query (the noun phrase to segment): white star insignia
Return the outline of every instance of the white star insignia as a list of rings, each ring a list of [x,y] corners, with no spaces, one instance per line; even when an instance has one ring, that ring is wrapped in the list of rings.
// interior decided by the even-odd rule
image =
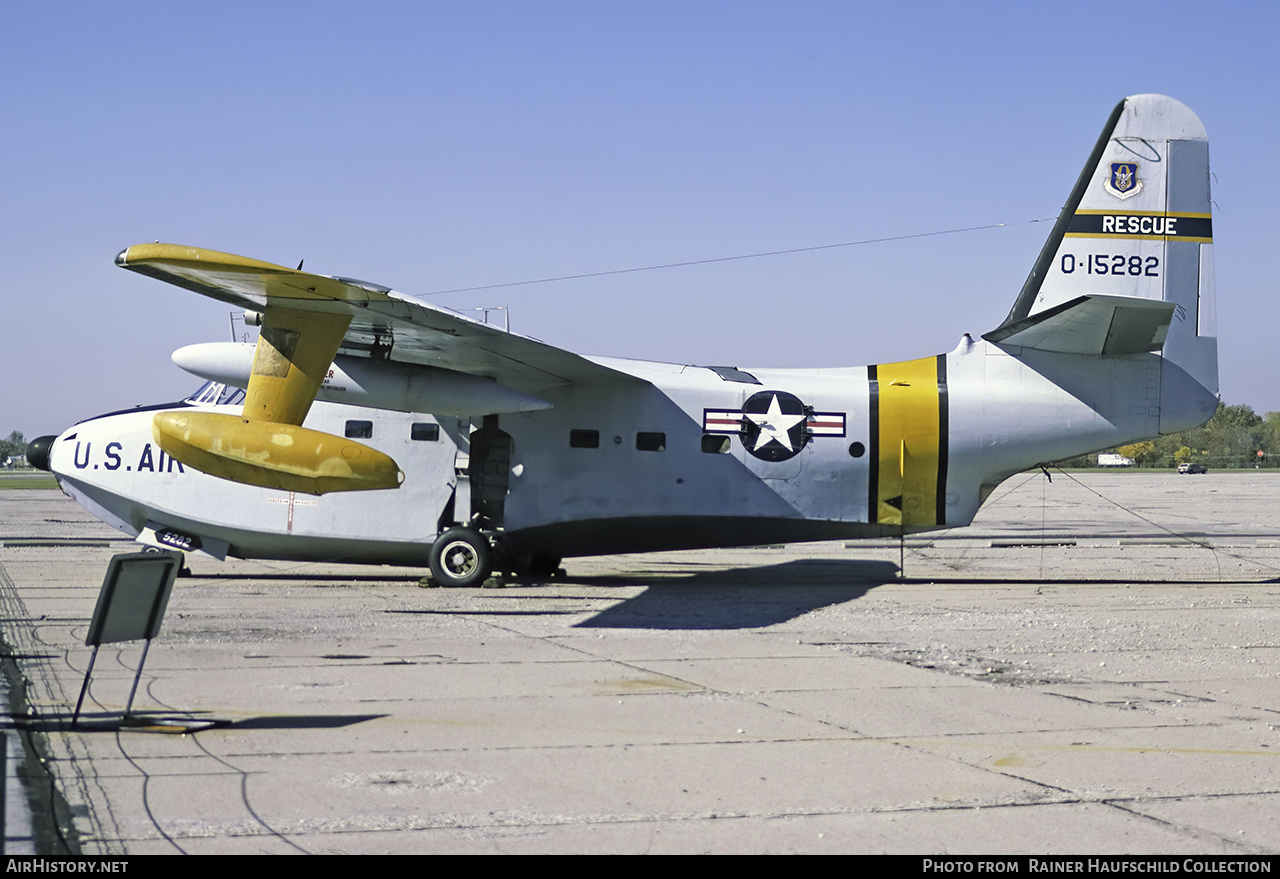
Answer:
[[[767,437],[766,442],[757,442],[756,449],[770,442],[777,442],[789,451],[796,451],[790,439],[789,429],[806,419],[803,413],[791,415],[782,413],[780,407],[777,395],[774,393],[767,413],[745,413],[750,420],[759,426],[761,437]]]

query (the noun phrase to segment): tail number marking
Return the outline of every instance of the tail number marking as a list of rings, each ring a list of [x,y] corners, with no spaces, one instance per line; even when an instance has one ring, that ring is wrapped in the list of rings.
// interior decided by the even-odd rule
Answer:
[[[1154,277],[1159,277],[1159,257],[1116,254],[1087,254],[1082,259],[1072,254],[1063,254],[1060,261],[1060,267],[1063,274],[1072,274],[1078,270],[1091,275],[1120,275]]]

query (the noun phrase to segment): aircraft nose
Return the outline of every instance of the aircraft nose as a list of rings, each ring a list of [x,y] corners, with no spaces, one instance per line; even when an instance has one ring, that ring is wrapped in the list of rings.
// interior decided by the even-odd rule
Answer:
[[[27,461],[33,466],[44,471],[50,471],[50,455],[56,436],[49,435],[36,438],[28,444],[26,452]]]

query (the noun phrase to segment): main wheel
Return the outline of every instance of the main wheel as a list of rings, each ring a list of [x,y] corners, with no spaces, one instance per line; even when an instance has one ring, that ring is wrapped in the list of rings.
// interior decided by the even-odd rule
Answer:
[[[429,565],[433,579],[443,587],[463,588],[480,586],[492,572],[492,551],[486,538],[469,528],[452,528],[440,535],[433,545],[429,557]]]

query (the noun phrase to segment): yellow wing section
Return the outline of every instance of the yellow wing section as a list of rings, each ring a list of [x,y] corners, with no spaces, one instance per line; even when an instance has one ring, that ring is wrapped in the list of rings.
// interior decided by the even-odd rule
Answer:
[[[131,246],[117,255],[116,265],[233,304],[260,309],[270,300],[292,300],[300,302],[366,302],[378,298],[386,299],[386,293],[346,281],[308,273],[263,261],[218,251],[173,244],[155,243]]]

